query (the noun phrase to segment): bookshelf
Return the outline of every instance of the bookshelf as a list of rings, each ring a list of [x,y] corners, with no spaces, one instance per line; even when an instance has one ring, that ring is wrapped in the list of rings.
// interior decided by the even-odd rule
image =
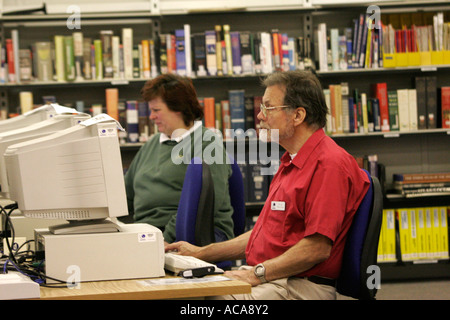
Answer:
[[[214,29],[215,25],[229,24],[232,31],[244,31],[256,32],[277,29],[295,37],[305,37],[316,38],[314,33],[320,23],[326,23],[327,27],[342,30],[352,26],[352,20],[364,13],[370,1],[283,0],[274,5],[262,5],[260,1],[253,0],[241,1],[217,1],[205,3],[201,1],[151,1],[156,7],[149,11],[133,12],[87,13],[82,15],[82,31],[85,36],[98,37],[99,30],[113,30],[115,34],[121,34],[122,28],[131,28],[137,41],[147,38],[155,38],[161,34],[167,34],[188,24],[192,35]],[[450,172],[450,129],[438,128],[424,130],[359,133],[334,133],[332,138],[354,156],[377,155],[379,163],[384,164],[386,169],[386,186],[392,185],[392,174],[399,172]],[[120,78],[73,81],[44,81],[0,84],[0,107],[13,114],[20,103],[19,97],[20,91],[32,91],[37,105],[42,96],[55,95],[62,104],[73,105],[79,99],[81,93],[87,109],[93,104],[105,104],[105,89],[118,87],[120,99],[139,99],[141,89],[146,80],[142,78]],[[324,88],[347,81],[351,92],[355,88],[370,95],[372,84],[385,82],[390,90],[414,89],[414,77],[429,76],[435,77],[437,87],[450,86],[449,64],[436,63],[432,64],[383,68],[364,68],[324,71],[316,69]],[[72,34],[73,30],[68,30],[66,26],[67,15],[61,12],[47,15],[21,15],[0,17],[0,35],[2,42],[9,37],[13,29],[18,29],[21,46],[27,46],[37,40],[47,40],[56,34]],[[262,96],[263,92],[260,81],[264,74],[247,74],[216,76],[192,76],[199,97],[215,97],[216,101],[227,99],[229,90],[245,89],[245,96]],[[448,15],[450,7],[447,1],[378,1],[382,14],[412,13],[419,11],[427,14],[442,11]],[[450,205],[450,196],[422,199],[410,199],[388,196],[385,200],[385,208],[415,207],[425,203],[429,205]],[[127,144],[121,146],[124,166],[130,163],[141,144]],[[248,202],[248,216],[257,215],[263,202]],[[395,278],[396,271],[394,267],[391,275]]]

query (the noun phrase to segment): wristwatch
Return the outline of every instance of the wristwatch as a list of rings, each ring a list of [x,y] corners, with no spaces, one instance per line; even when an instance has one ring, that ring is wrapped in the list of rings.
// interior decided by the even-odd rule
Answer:
[[[255,276],[262,282],[260,283],[266,283],[267,281],[265,277],[265,274],[266,270],[263,264],[262,263],[255,265],[254,272]]]

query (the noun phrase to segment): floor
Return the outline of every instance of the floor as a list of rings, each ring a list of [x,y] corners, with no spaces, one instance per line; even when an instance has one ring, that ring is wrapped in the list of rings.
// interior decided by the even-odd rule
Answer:
[[[381,283],[381,287],[377,292],[376,299],[379,300],[450,300],[450,280],[430,280],[426,281],[416,281],[394,282]],[[338,296],[338,300],[347,300],[351,298],[342,296]]]

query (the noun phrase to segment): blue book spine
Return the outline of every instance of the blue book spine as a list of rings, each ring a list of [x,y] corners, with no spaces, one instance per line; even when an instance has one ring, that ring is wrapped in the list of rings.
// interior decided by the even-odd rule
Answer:
[[[367,40],[368,28],[367,23],[369,19],[366,15],[364,18],[364,22],[363,26],[361,42],[361,50],[359,56],[359,66],[360,68],[364,68],[365,64],[366,56],[365,57],[367,43],[368,39]]]
[[[185,44],[185,40],[184,29],[177,29],[175,31],[176,53],[176,62],[177,74],[184,76],[186,75],[186,59]]]
[[[372,101],[373,122],[374,124],[374,131],[381,131],[381,125],[380,114],[379,101],[377,98],[373,98]]]
[[[235,130],[240,129],[245,133],[245,103],[244,98],[245,90],[229,90],[229,103],[231,123],[231,129]]]
[[[126,101],[126,112],[127,124],[128,142],[133,143],[139,142],[139,133],[138,108],[137,101],[133,100],[131,101]]]
[[[240,36],[239,32],[235,31],[236,32],[230,32],[231,46],[232,55],[233,71],[234,74],[238,74],[242,73],[241,52]]]

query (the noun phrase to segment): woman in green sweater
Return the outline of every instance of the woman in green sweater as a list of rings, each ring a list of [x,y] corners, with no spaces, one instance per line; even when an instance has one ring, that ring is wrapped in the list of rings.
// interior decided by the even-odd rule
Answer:
[[[228,179],[231,174],[231,168],[226,160],[226,154],[222,141],[209,130],[202,126],[203,110],[199,103],[192,81],[188,78],[172,74],[166,74],[148,81],[144,86],[141,92],[144,100],[149,102],[149,107],[151,112],[150,119],[157,125],[159,133],[155,134],[140,149],[133,160],[125,176],[125,182],[129,212],[137,223],[148,223],[159,228],[163,231],[164,240],[168,243],[175,241],[175,231],[176,215],[187,166],[193,156],[201,157],[209,164],[214,186],[214,204],[207,204],[215,207],[214,218],[216,240],[221,241],[234,237],[232,215],[233,211],[228,190]],[[206,147],[209,152],[204,152]]]

